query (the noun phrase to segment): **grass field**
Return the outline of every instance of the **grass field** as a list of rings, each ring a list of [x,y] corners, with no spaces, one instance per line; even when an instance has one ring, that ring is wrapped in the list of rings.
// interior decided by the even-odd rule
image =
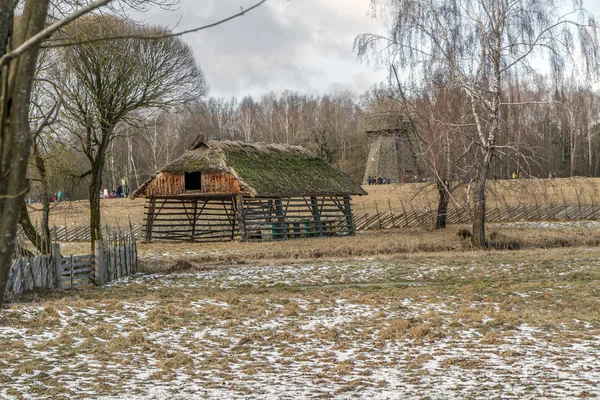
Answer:
[[[600,178],[571,178],[567,179],[555,179],[490,181],[487,195],[489,208],[523,204],[532,205],[541,204],[583,204],[600,203]],[[370,194],[366,196],[357,196],[353,198],[353,209],[355,213],[372,213],[376,210],[385,211],[391,207],[394,212],[399,213],[404,208],[408,210],[412,207],[419,209],[437,207],[437,194],[431,184],[420,183],[416,184],[404,184],[363,186]],[[101,203],[102,224],[127,226],[130,220],[135,224],[142,224],[144,220],[144,199],[103,199]],[[50,226],[83,226],[89,224],[88,201],[73,201],[53,204],[50,219]],[[467,201],[465,185],[454,192],[454,201],[462,205]],[[34,221],[40,218],[39,206],[34,204],[30,208],[31,217]]]
[[[164,269],[172,272],[139,275],[104,288],[92,288],[30,297],[2,311],[0,322],[0,397],[5,399],[80,398],[126,399],[166,399],[235,398],[239,399],[358,398],[394,399],[401,398],[528,398],[532,399],[591,397],[600,396],[600,301],[598,284],[600,277],[600,251],[597,247],[533,251],[415,254],[387,259],[351,258],[337,261],[260,263],[211,265],[197,263],[192,260],[164,261]]]
[[[360,232],[358,236],[257,243],[139,243],[139,255],[144,273],[104,286],[26,295],[0,312],[0,398],[9,399],[256,399],[334,398],[339,399],[472,399],[554,399],[599,397],[600,389],[600,222],[592,221],[487,224],[493,250],[477,251],[457,235],[461,225],[442,231],[411,229]],[[367,210],[396,197],[423,204],[426,198],[413,197],[424,185],[386,185],[366,187],[371,193],[354,201],[364,201]],[[142,223],[143,201],[104,199],[102,212],[109,224],[127,224],[129,214],[133,223]],[[561,204],[563,195],[594,199],[598,179],[581,180],[553,180],[553,196],[545,185],[548,201]],[[59,203],[53,210],[54,224],[86,224],[85,202]],[[542,201],[543,195],[533,186],[528,191],[539,195],[535,198],[505,185],[535,185],[537,181],[513,181],[493,190],[516,201]],[[89,253],[88,243],[65,243],[60,250],[65,254]]]

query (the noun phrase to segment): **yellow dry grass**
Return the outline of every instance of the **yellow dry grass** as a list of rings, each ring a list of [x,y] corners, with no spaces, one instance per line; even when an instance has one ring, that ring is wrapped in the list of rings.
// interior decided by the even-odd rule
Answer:
[[[590,204],[600,204],[600,178],[565,178],[563,179],[534,179],[489,181],[486,195],[489,207],[495,207],[527,205]],[[403,184],[362,186],[369,194],[365,196],[358,196],[353,199],[354,211],[360,213],[372,213],[377,209],[381,211],[389,210],[390,206],[394,212],[400,212],[403,208],[408,211],[413,207],[417,209],[427,208],[436,209],[438,200],[437,193],[433,184],[428,183]],[[468,199],[467,192],[468,186],[464,185],[453,191],[453,201],[461,205],[465,204]]]
[[[565,178],[563,179],[534,179],[489,181],[487,195],[489,207],[501,207],[507,205],[551,205],[567,203],[572,204],[583,204],[600,203],[600,178]],[[353,198],[353,206],[355,213],[372,213],[376,210],[385,211],[391,207],[394,212],[412,209],[435,208],[437,204],[437,194],[433,185],[428,183],[402,184],[363,186],[369,194],[365,196],[357,196]],[[142,224],[144,220],[144,199],[102,199],[101,204],[102,224],[127,226],[130,219],[133,224]],[[50,225],[84,226],[89,223],[88,201],[76,201],[53,204],[50,217]],[[453,194],[454,201],[461,205],[467,201],[467,185],[457,189]],[[32,220],[37,221],[40,215],[40,206],[35,204],[29,207]]]
[[[194,397],[198,388],[228,390],[221,397],[264,398],[269,376],[292,386],[299,382],[313,382],[312,394],[322,390],[325,397],[347,392],[356,397],[388,386],[397,393],[406,389],[406,382],[413,382],[420,397],[438,393],[420,379],[425,375],[439,383],[449,376],[475,376],[483,385],[487,374],[493,374],[508,385],[520,385],[522,375],[508,367],[499,372],[488,360],[509,365],[526,357],[527,363],[542,357],[555,368],[548,384],[537,380],[538,387],[568,389],[571,381],[584,372],[593,378],[600,320],[597,283],[600,278],[599,248],[564,249],[505,251],[445,252],[434,254],[413,254],[384,261],[356,260],[275,266],[235,265],[209,271],[191,261],[192,273],[142,276],[104,288],[91,287],[77,291],[54,291],[41,298],[24,298],[3,312],[0,327],[6,333],[0,340],[0,361],[7,366],[0,375],[6,394],[12,393],[27,398],[61,397],[77,399],[79,386],[73,387],[71,382],[83,382],[87,398],[110,394],[118,399],[140,389],[142,397],[151,395],[157,384],[170,396]],[[455,397],[476,397],[478,388],[466,394],[456,387]],[[571,362],[585,362],[589,370],[571,369]],[[39,347],[32,347],[38,335],[50,335]],[[582,390],[595,390],[595,382],[580,384]],[[38,394],[37,382],[48,386]],[[574,351],[585,344],[589,353]],[[381,375],[392,368],[395,375]],[[66,323],[55,325],[57,317]],[[536,329],[528,335],[524,328]]]

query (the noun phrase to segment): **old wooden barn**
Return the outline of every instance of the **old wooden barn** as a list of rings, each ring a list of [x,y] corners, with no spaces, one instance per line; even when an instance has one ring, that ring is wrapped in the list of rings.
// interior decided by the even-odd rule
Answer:
[[[131,194],[132,198],[144,196],[148,199],[146,206],[146,242],[155,239],[166,239],[198,241],[234,240],[240,238],[244,240],[266,240],[354,234],[350,199],[352,195],[363,195],[367,193],[353,179],[300,146],[209,140],[201,140],[179,158],[147,181]]]

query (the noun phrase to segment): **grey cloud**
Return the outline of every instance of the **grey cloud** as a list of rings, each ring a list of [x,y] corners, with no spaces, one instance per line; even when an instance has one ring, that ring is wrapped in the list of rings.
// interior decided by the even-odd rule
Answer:
[[[368,6],[368,0],[269,0],[266,4],[242,17],[217,27],[185,36],[184,40],[191,46],[208,79],[213,96],[242,96],[246,94],[259,95],[268,91],[296,90],[307,93],[318,93],[340,85],[358,92],[378,81],[377,73],[366,75],[368,68],[355,64],[355,56],[352,51],[352,41],[357,34],[374,29],[378,26],[365,16]],[[180,8],[177,12],[152,11],[141,16],[147,23],[176,26],[175,32],[209,23],[237,12],[240,6],[249,7],[255,1],[243,0],[223,0],[217,1],[181,0]]]

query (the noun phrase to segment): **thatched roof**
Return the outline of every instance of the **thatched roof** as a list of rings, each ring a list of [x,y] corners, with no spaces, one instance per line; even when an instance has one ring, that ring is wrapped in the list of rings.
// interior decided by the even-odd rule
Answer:
[[[303,147],[277,144],[251,143],[236,141],[202,140],[165,168],[160,172],[176,173],[200,171],[209,172],[227,172],[237,178],[243,190],[253,195],[322,195],[326,194],[345,195],[363,195],[368,194],[353,179]]]

